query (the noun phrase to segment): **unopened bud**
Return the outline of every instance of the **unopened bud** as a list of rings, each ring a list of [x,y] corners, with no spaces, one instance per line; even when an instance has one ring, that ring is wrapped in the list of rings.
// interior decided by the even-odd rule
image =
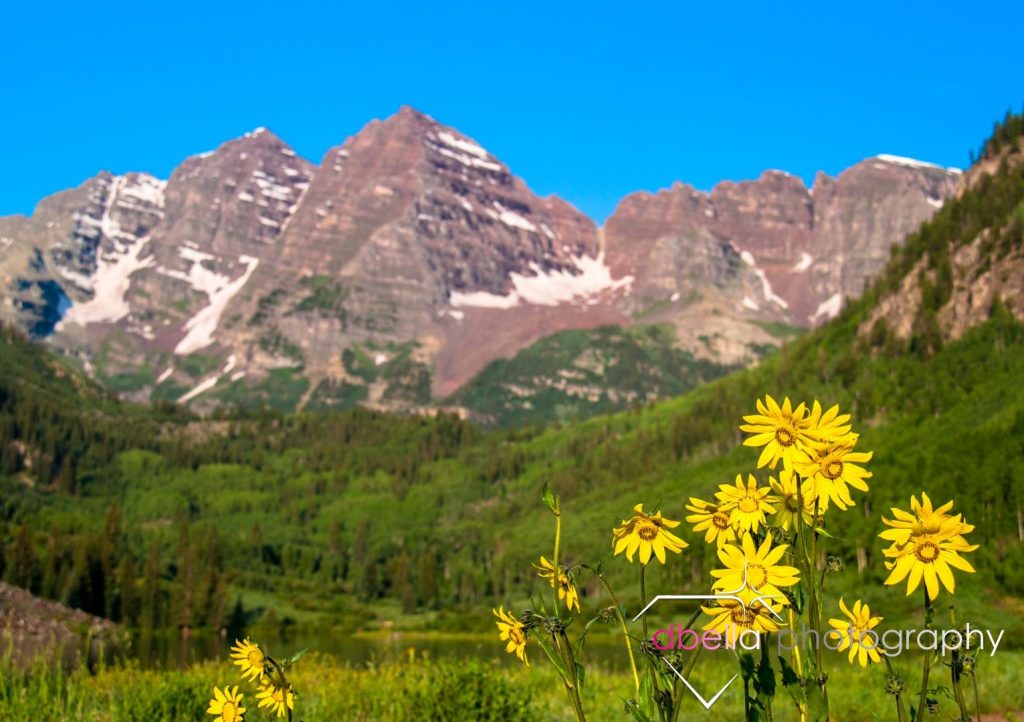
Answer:
[[[899,695],[903,693],[905,688],[904,682],[898,675],[889,675],[887,678],[885,688],[886,693],[890,695]]]

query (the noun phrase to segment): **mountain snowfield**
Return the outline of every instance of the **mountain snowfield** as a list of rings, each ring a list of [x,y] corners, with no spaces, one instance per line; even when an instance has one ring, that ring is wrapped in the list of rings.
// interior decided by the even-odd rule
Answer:
[[[959,171],[886,154],[867,159],[833,178],[820,174],[811,189],[789,174],[770,170],[755,181],[723,182],[707,193],[683,185],[627,196],[603,228],[557,197],[539,198],[483,146],[409,107],[386,120],[372,122],[313,166],[264,127],[184,161],[165,182],[143,173],[99,176],[41,201],[32,216],[0,218],[0,318],[18,324],[132,399],[157,398],[209,406],[223,403],[266,404],[287,408],[365,405],[408,410],[438,405],[496,360],[509,357],[554,333],[605,326],[655,325],[667,329],[672,348],[725,368],[753,362],[784,338],[771,329],[810,326],[834,316],[886,262],[890,250],[957,191]],[[574,368],[542,369],[566,396],[591,397],[601,389],[573,385]]]

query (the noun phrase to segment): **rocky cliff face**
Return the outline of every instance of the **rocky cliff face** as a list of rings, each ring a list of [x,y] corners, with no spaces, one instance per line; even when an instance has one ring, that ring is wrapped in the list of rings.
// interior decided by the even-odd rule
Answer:
[[[935,212],[956,191],[959,172],[892,156],[879,156],[854,165],[834,179],[820,173],[812,189],[807,189],[799,179],[779,171],[767,171],[759,180],[739,183],[723,182],[706,194],[681,184],[656,194],[640,193],[625,198],[605,228],[610,263],[615,272],[636,277],[630,308],[634,315],[675,322],[683,339],[697,330],[707,339],[704,351],[727,363],[749,361],[752,347],[773,342],[763,323],[778,322],[796,326],[814,325],[837,315],[845,298],[855,298],[889,258],[890,249]]]
[[[390,408],[426,407],[453,393],[488,364],[555,332],[614,324],[656,323],[674,326],[677,346],[699,358],[726,365],[751,362],[784,335],[779,328],[810,325],[837,313],[844,297],[857,295],[899,241],[956,190],[957,173],[906,160],[879,155],[833,178],[819,176],[812,191],[790,175],[770,170],[756,181],[720,184],[707,194],[679,184],[656,194],[638,193],[625,198],[603,230],[559,198],[539,198],[480,144],[408,107],[386,120],[373,122],[313,166],[264,128],[183,162],[166,183],[144,174],[100,175],[77,188],[43,200],[31,217],[0,218],[0,317],[27,328],[125,394],[205,404],[232,403],[314,407],[362,403]]]
[[[991,318],[997,304],[1024,322],[1024,152],[1008,149],[996,156],[983,158],[964,177],[958,193],[962,196],[945,217],[938,218],[922,255],[894,287],[883,293],[868,319],[859,330],[862,336],[871,338],[876,347],[888,335],[905,342],[917,336],[926,347],[940,341],[957,340],[973,327]]]

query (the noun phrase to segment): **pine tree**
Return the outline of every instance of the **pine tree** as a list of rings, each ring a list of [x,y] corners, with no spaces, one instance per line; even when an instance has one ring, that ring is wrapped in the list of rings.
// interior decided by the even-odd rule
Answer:
[[[37,578],[37,561],[30,531],[27,526],[21,525],[18,531],[13,544],[8,548],[5,568],[7,581],[14,585],[33,591],[38,591]]]
[[[159,547],[157,541],[153,540],[150,547],[143,570],[143,590],[140,615],[140,627],[144,630],[154,630],[163,624],[160,612],[160,582],[162,574],[160,560]]]
[[[394,594],[402,603],[403,611],[408,614],[414,612],[416,607],[416,597],[412,581],[410,559],[407,553],[402,552],[395,561],[392,583]]]
[[[139,609],[139,600],[135,589],[136,581],[136,573],[134,560],[131,554],[125,554],[120,563],[117,570],[117,602],[114,620],[134,627],[138,623]]]
[[[173,624],[182,630],[186,635],[189,629],[195,625],[195,573],[193,547],[190,540],[187,522],[182,521],[179,528],[179,535],[175,553],[176,573],[174,577],[172,589],[172,616]]]
[[[420,556],[417,580],[419,603],[436,608],[439,594],[438,565],[437,556],[433,548],[428,547]]]

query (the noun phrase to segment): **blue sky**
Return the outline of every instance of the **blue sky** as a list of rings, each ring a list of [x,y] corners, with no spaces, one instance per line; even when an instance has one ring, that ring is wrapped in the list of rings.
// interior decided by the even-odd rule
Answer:
[[[720,180],[754,178],[767,168],[782,168],[811,180],[818,169],[834,174],[868,155],[891,153],[962,167],[1004,110],[1024,105],[1024,3],[863,2],[812,3],[780,9],[776,3],[626,3],[622,2],[392,3],[210,2],[8,3],[0,34],[3,110],[0,114],[0,214],[28,213],[44,195],[80,183],[101,169],[148,171],[165,178],[185,156],[206,150],[257,126],[268,126],[313,162],[369,121],[409,104],[477,139],[540,194],[560,194],[600,222],[629,191],[666,187],[678,178],[705,190]]]

